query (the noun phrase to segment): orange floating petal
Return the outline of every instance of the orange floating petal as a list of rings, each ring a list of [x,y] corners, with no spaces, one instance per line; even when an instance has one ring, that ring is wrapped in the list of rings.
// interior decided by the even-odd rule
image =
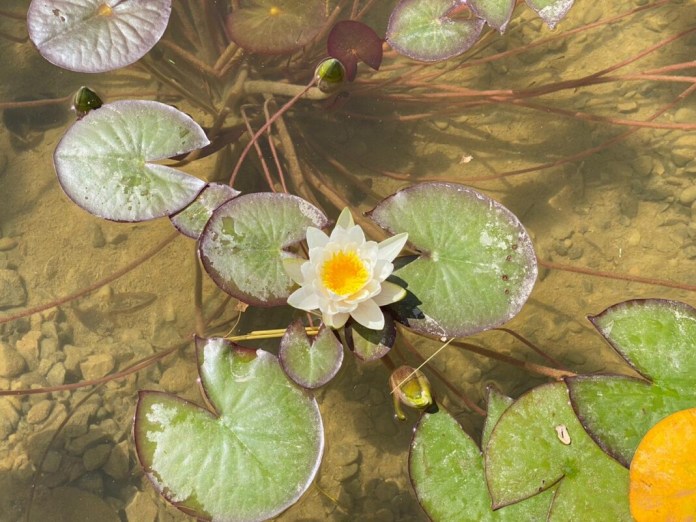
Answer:
[[[649,522],[676,521],[683,522],[696,521],[696,408],[678,411],[664,419],[651,428],[639,444],[630,466],[630,512],[637,522]]]

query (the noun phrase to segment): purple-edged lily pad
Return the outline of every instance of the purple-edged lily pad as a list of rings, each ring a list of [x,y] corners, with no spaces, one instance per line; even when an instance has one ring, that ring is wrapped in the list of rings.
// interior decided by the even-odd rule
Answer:
[[[225,202],[230,200],[239,195],[241,193],[228,185],[216,183],[211,183],[205,187],[196,200],[183,210],[170,218],[174,226],[183,234],[194,239],[198,239],[203,230],[205,225],[215,209]]]
[[[282,54],[294,51],[308,43],[319,33],[327,19],[327,8],[324,0],[247,0],[240,2],[240,8],[235,10],[228,16],[227,27],[233,41],[246,50],[262,54]]]
[[[324,444],[323,424],[316,401],[287,379],[275,356],[265,351],[242,348],[223,339],[196,339],[201,387],[211,409],[206,409],[170,394],[151,391],[141,391],[137,402],[133,432],[139,461],[156,489],[177,508],[199,519],[235,521],[259,521],[273,518],[298,500],[314,479],[320,463]]]
[[[43,57],[55,65],[74,71],[93,73],[115,70],[135,62],[147,53],[159,40],[165,31],[171,11],[171,0],[33,0],[28,11],[28,24],[29,36]]]
[[[358,61],[361,60],[374,70],[379,70],[383,57],[382,40],[372,28],[360,22],[351,20],[344,20],[336,23],[329,34],[327,41],[327,51],[330,56],[341,61],[345,68],[348,80],[352,81],[356,78]]]
[[[674,412],[696,406],[696,309],[686,304],[674,301],[652,299],[629,301],[615,305],[589,319],[618,354],[644,378],[603,375],[578,376],[567,380],[573,407],[588,432],[606,451],[628,467],[640,441],[653,425]]]
[[[398,320],[416,331],[440,337],[463,337],[500,325],[516,315],[530,294],[537,276],[536,258],[530,238],[521,223],[509,210],[483,194],[465,186],[451,183],[423,183],[400,191],[379,203],[369,214],[376,223],[393,234],[407,232],[409,242],[420,254],[416,259],[396,269],[392,275],[408,292],[407,297],[391,306]]]
[[[515,4],[515,0],[467,0],[467,3],[473,12],[479,17],[485,20],[489,26],[503,33],[507,27],[513,13]]]
[[[544,21],[548,26],[552,29],[564,18],[574,3],[574,0],[525,0],[528,6],[534,10]]]
[[[444,60],[461,54],[473,46],[478,39],[484,25],[484,20],[470,13],[468,17],[462,15],[462,10],[468,10],[465,4],[457,0],[402,0],[392,11],[386,34],[386,40],[398,53],[419,61],[431,62]]]
[[[282,193],[256,193],[239,196],[225,203],[214,211],[199,239],[199,254],[204,267],[219,287],[241,301],[258,306],[276,306],[285,304],[295,284],[283,269],[282,258],[300,257],[286,249],[305,239],[307,226],[322,228],[328,225],[328,218],[317,208],[299,197]]]
[[[202,128],[187,115],[170,106],[154,101],[117,101],[90,112],[70,127],[57,146],[54,155],[54,164],[62,189],[77,205],[97,216],[116,221],[141,221],[174,214],[190,204],[205,187],[205,182],[178,170],[152,162],[203,147],[209,142]]]
[[[435,522],[468,521],[484,522],[545,520],[549,505],[554,492],[553,488],[524,501],[493,511],[491,507],[491,498],[485,482],[481,450],[447,411],[440,407],[437,413],[425,413],[416,427],[409,457],[409,470],[412,483],[419,501],[431,520]]]
[[[340,370],[343,360],[343,347],[331,329],[322,325],[314,340],[310,340],[300,321],[296,321],[289,326],[281,340],[279,355],[280,362],[287,375],[294,381],[305,388],[312,389],[319,388],[331,380]]]
[[[384,313],[385,323],[384,327],[380,330],[375,330],[367,328],[352,320],[349,320],[345,328],[345,336],[348,347],[358,359],[367,362],[379,359],[388,353],[394,345],[396,338],[396,327],[390,313]]]
[[[524,394],[504,411],[492,431],[485,452],[485,468],[486,478],[494,509],[510,506],[556,486],[547,516],[530,520],[572,520],[580,514],[582,520],[631,521],[628,499],[628,470],[601,450],[587,434],[571,408],[567,389],[563,383],[556,382],[537,387]]]

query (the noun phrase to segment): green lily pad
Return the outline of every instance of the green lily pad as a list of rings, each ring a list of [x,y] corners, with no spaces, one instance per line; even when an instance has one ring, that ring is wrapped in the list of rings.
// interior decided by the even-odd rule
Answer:
[[[481,451],[450,414],[440,406],[438,413],[425,413],[417,425],[411,447],[409,462],[410,477],[420,503],[430,518],[435,522],[466,521],[488,522],[503,521],[511,522],[544,520],[554,493],[551,489],[526,501],[493,511],[491,507],[491,499],[485,483]]]
[[[379,359],[388,353],[394,345],[396,338],[396,327],[393,319],[389,313],[384,314],[385,322],[384,327],[380,330],[374,330],[363,326],[353,320],[349,320],[344,329],[346,341],[348,347],[358,359],[367,362]]]
[[[494,508],[507,506],[534,496],[557,484],[547,521],[571,521],[581,514],[583,520],[631,521],[628,499],[629,480],[627,470],[600,449],[586,433],[570,406],[567,388],[563,383],[553,383],[540,386],[523,395],[504,412],[492,431],[485,453],[485,473]]]
[[[386,42],[399,53],[416,60],[428,62],[440,61],[459,55],[471,47],[478,39],[484,24],[484,20],[475,16],[464,17],[452,16],[456,11],[467,7],[456,0],[401,0],[391,14],[386,33]]]
[[[190,204],[205,187],[204,181],[170,167],[148,162],[163,159],[205,146],[209,141],[200,126],[185,114],[170,106],[154,101],[117,101],[90,112],[71,126],[59,143],[54,153],[54,163],[60,185],[71,200],[92,214],[115,221],[141,221],[173,214]]]
[[[227,25],[231,39],[241,47],[249,51],[264,54],[278,54],[289,53],[302,47],[313,39],[323,27],[327,19],[327,7],[324,0],[242,0],[239,7],[228,16]]]
[[[493,429],[501,416],[514,401],[513,399],[500,393],[494,386],[490,385],[487,388],[487,409],[486,418],[482,435],[481,446],[484,450],[487,446]]]
[[[557,24],[564,18],[574,3],[574,0],[525,0],[528,6],[534,10],[544,21],[553,30]]]
[[[161,38],[167,26],[171,10],[171,0],[125,1],[87,0],[32,0],[27,17],[29,36],[43,57],[55,65],[74,71],[93,73],[115,70],[135,62],[147,53]]]
[[[219,287],[241,301],[258,306],[275,306],[285,304],[294,284],[283,267],[282,258],[299,257],[285,249],[305,239],[307,227],[323,228],[330,222],[321,211],[301,198],[283,193],[257,193],[240,196],[225,203],[215,210],[199,239],[199,254],[204,267]]]
[[[484,19],[488,25],[502,33],[505,31],[513,13],[515,4],[515,0],[468,0],[468,4],[473,12],[479,17]]]
[[[313,389],[321,387],[331,380],[340,370],[343,360],[343,347],[331,329],[322,325],[315,339],[311,342],[302,324],[299,320],[290,325],[281,340],[279,355],[281,365],[288,376],[294,381],[305,388]]]
[[[537,275],[536,258],[530,238],[518,219],[503,206],[471,188],[451,183],[423,183],[400,191],[379,203],[369,214],[375,222],[393,234],[408,232],[409,243],[420,253],[419,257],[395,270],[393,277],[408,290],[407,297],[391,306],[398,320],[417,331],[431,335],[450,337],[464,337],[502,324],[517,314],[530,294]]]
[[[593,438],[610,454],[628,466],[640,441],[650,428],[663,418],[674,412],[696,406],[696,310],[687,304],[665,300],[636,300],[618,304],[589,319],[610,344],[645,380],[619,376],[580,376],[567,380],[573,406],[583,424]]]
[[[232,199],[241,193],[228,185],[216,183],[209,183],[196,199],[196,200],[183,210],[170,218],[174,226],[185,235],[194,239],[198,239],[205,225],[215,209],[225,202]]]
[[[324,443],[323,427],[317,403],[287,379],[275,356],[267,352],[242,348],[222,339],[196,340],[201,384],[211,409],[205,409],[170,394],[148,391],[140,391],[135,415],[134,434],[138,457],[148,477],[158,491],[178,508],[196,518],[233,521],[259,521],[274,517],[298,500],[311,483],[319,467]]]

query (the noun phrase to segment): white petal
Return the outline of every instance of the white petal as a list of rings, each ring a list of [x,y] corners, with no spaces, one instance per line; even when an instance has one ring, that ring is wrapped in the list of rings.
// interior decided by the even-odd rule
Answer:
[[[301,285],[304,281],[305,277],[303,274],[302,268],[305,263],[310,264],[307,261],[301,258],[295,258],[290,257],[282,259],[283,268],[287,274],[292,280]]]
[[[384,317],[381,310],[374,301],[370,299],[359,304],[357,308],[352,312],[350,314],[356,321],[367,328],[375,330],[381,330],[384,326]]]
[[[382,291],[378,295],[373,298],[374,302],[379,306],[384,306],[398,301],[404,298],[407,292],[403,287],[385,280],[382,284]]]
[[[336,223],[336,227],[338,227],[346,229],[354,226],[353,218],[349,208],[345,207],[342,211],[338,218]]]
[[[302,310],[309,311],[317,309],[319,306],[319,299],[315,292],[311,289],[307,287],[302,287],[291,294],[288,298],[288,305]]]
[[[323,314],[322,319],[325,324],[330,327],[336,329],[341,328],[345,324],[347,320],[351,315],[347,313],[338,313],[336,314]]]
[[[329,242],[329,237],[321,230],[312,226],[307,228],[306,237],[309,250],[319,247],[323,247]]]
[[[348,240],[353,243],[357,245],[361,245],[365,243],[365,237],[364,232],[361,227],[356,225],[356,226],[351,227],[347,230]]]
[[[393,272],[394,268],[393,264],[391,262],[384,260],[378,260],[375,264],[373,271],[373,278],[381,282],[383,281]]]
[[[406,244],[408,237],[408,233],[400,233],[385,240],[379,243],[379,251],[378,258],[392,262],[391,261],[396,258]]]

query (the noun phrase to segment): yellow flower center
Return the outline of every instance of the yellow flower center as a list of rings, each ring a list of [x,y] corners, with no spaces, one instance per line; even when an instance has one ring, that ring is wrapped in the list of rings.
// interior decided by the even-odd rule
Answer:
[[[101,4],[98,8],[97,13],[100,16],[109,16],[113,14],[113,10],[109,5],[105,4]]]
[[[320,271],[321,280],[324,286],[329,290],[339,295],[350,295],[360,290],[368,281],[370,276],[367,268],[356,252],[352,250],[340,251],[335,253],[324,262]]]

